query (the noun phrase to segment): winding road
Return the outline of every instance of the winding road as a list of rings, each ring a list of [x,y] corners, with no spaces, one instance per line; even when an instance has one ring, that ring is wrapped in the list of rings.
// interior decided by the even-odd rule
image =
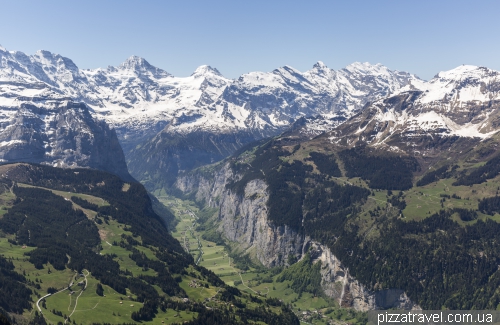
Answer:
[[[42,314],[42,311],[39,305],[40,301],[46,298],[47,297],[51,296],[53,294],[48,294],[44,296],[39,299],[36,303],[36,305],[40,313],[41,312]]]
[[[39,311],[39,312],[43,314],[40,304],[41,301],[46,298],[67,290],[74,284],[74,280],[72,280],[68,286],[52,294],[48,294],[38,299],[36,303],[36,306]],[[80,293],[77,297],[75,301],[75,305],[72,312],[71,313],[68,317],[68,318],[72,316],[76,309],[78,303],[78,299],[84,291],[86,289],[88,281],[87,282],[87,277],[90,273],[89,272],[85,270],[86,274],[82,273],[84,276],[85,285],[84,286]],[[65,323],[68,322],[66,318]]]
[[[60,290],[59,291],[52,294],[48,294],[44,296],[37,300],[36,305],[39,311],[42,313],[42,309],[40,308],[39,303],[44,299],[48,297],[56,294],[66,290],[73,285],[73,281],[71,281],[71,282],[68,286]]]

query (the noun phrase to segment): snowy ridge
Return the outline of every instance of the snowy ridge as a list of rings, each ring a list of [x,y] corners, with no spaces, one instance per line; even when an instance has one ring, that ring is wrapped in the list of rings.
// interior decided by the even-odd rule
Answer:
[[[500,72],[486,68],[469,65],[463,65],[451,70],[438,73],[433,79],[428,82],[416,81],[404,87],[399,91],[403,92],[411,89],[415,89],[425,92],[418,101],[423,104],[441,103],[446,102],[448,105],[447,109],[451,110],[458,105],[473,101],[485,102],[491,100],[498,100],[500,92],[498,85],[500,81]]]
[[[165,131],[172,133],[189,133],[200,130],[217,133],[259,130],[282,130],[301,117],[307,117],[307,126],[302,131],[314,135],[331,130],[353,115],[350,124],[367,117],[375,125],[371,128],[366,123],[354,133],[361,135],[367,130],[385,130],[365,141],[379,143],[396,131],[411,137],[423,133],[488,138],[496,129],[495,120],[498,114],[492,109],[480,108],[482,104],[499,101],[500,90],[499,72],[482,67],[462,66],[438,74],[428,83],[406,72],[393,71],[382,65],[356,62],[340,70],[330,69],[320,60],[309,71],[301,72],[287,65],[269,72],[251,72],[233,80],[223,77],[217,69],[205,65],[198,67],[190,77],[175,77],[163,70],[155,67],[142,58],[133,55],[119,66],[87,70],[81,70],[69,59],[47,51],[39,51],[32,56],[0,48],[0,122],[9,120],[21,102],[49,99],[69,99],[86,103],[91,109],[91,113],[116,128],[122,138],[133,137],[139,132],[154,134],[166,126]],[[396,108],[389,99],[398,98],[412,93],[411,106],[413,110]],[[370,101],[373,112],[367,115],[359,111]]]
[[[387,98],[376,100],[363,111],[329,134],[332,142],[352,146],[361,141],[376,147],[417,147],[420,140],[424,138],[433,139],[454,137],[469,138],[483,140],[491,137],[499,131],[500,119],[500,72],[481,67],[471,66],[461,66],[449,71],[441,72],[428,82],[413,80],[407,85],[403,87]]]
[[[40,51],[30,56],[23,53],[0,48],[0,107],[7,108],[17,107],[16,98],[22,97],[59,98],[66,97],[85,103],[91,107],[93,115],[104,120],[119,131],[124,138],[138,132],[158,131],[168,124],[167,131],[184,133],[199,130],[215,132],[231,132],[242,130],[282,129],[301,116],[334,115],[350,116],[360,109],[369,101],[385,97],[411,82],[416,83],[420,79],[405,72],[392,71],[380,64],[356,63],[338,71],[327,68],[322,62],[318,62],[312,69],[303,73],[287,65],[271,72],[252,72],[234,80],[223,77],[218,70],[209,66],[199,66],[190,77],[179,78],[151,65],[143,58],[132,56],[119,66],[87,70],[81,70],[69,59],[47,51]]]
[[[320,61],[314,65],[312,69],[303,73],[289,66],[285,66],[268,73],[260,72],[254,72],[240,76],[224,93],[223,99],[231,105],[240,106],[248,106],[260,115],[262,119],[274,126],[288,125],[292,121],[302,116],[310,116],[334,114],[349,117],[362,108],[367,102],[384,97],[412,81],[420,79],[412,75],[391,70],[381,65],[372,66],[368,63],[354,65],[338,71],[330,69]],[[355,68],[355,66],[363,66],[364,70]]]

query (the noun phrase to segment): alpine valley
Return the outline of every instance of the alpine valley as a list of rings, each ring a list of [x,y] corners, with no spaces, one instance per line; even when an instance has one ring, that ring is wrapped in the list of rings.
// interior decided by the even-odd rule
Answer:
[[[0,307],[6,322],[23,324],[74,323],[82,324],[143,322],[150,323],[226,324],[366,323],[366,311],[376,309],[496,309],[500,307],[500,146],[500,72],[481,67],[463,65],[425,81],[409,73],[391,70],[380,64],[354,63],[336,72],[320,62],[304,73],[286,65],[271,72],[251,72],[233,80],[225,78],[213,67],[201,66],[189,77],[175,77],[134,55],[117,67],[82,71],[70,59],[43,50],[32,55],[0,49],[0,270]]]

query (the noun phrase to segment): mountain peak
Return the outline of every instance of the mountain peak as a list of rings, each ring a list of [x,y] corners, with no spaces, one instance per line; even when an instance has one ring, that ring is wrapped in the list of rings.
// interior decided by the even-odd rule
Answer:
[[[31,57],[43,65],[52,66],[56,66],[63,67],[71,71],[76,75],[79,73],[79,69],[76,65],[70,58],[64,57],[59,54],[55,53],[45,50],[39,50]]]
[[[455,79],[460,78],[465,76],[469,76],[477,74],[481,74],[483,73],[478,66],[470,65],[462,65],[447,71],[442,71],[438,73],[435,77],[438,78],[451,79]]]
[[[5,52],[7,51],[6,48],[4,48],[0,43],[0,51]]]
[[[159,78],[169,76],[171,75],[167,72],[150,64],[148,61],[141,57],[134,55],[132,55],[123,62],[118,68],[122,70],[127,70],[134,71],[139,74],[147,72],[152,73],[155,77]]]
[[[41,57],[49,59],[53,59],[58,57],[61,55],[53,53],[49,51],[45,50],[41,49],[43,50],[38,50],[35,52],[35,56]]]
[[[134,70],[138,68],[144,67],[145,68],[151,67],[151,65],[144,58],[134,55],[132,55],[123,62],[120,66],[121,67],[125,69],[130,69]]]
[[[273,69],[273,73],[278,74],[292,74],[301,75],[301,72],[293,67],[289,65],[285,65],[281,67],[274,70]]]
[[[355,62],[349,65],[344,68],[350,71],[367,71],[379,69],[384,67],[386,67],[379,63],[378,63],[374,65],[368,62]]]
[[[221,73],[215,68],[210,67],[212,66],[206,65],[201,65],[193,72],[191,76],[204,76],[210,74],[220,76],[222,76]]]
[[[328,67],[321,61],[318,61],[314,64],[313,68],[320,69],[324,69]]]

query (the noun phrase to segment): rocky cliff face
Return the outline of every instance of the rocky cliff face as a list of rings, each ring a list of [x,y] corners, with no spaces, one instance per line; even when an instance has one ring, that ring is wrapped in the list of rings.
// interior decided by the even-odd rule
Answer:
[[[0,116],[0,162],[27,162],[47,164],[59,167],[88,167],[107,171],[118,175],[125,179],[132,179],[127,169],[123,152],[115,132],[103,121],[95,120],[90,114],[88,108],[85,104],[73,102],[65,98],[17,98],[17,107],[10,107],[3,110]]]
[[[400,309],[420,309],[420,307],[411,301],[402,290],[394,289],[373,292],[367,289],[349,274],[348,270],[331,252],[328,248],[287,226],[277,226],[269,221],[267,203],[269,196],[266,183],[262,180],[258,179],[250,181],[246,186],[243,197],[224,187],[230,180],[238,179],[239,175],[235,175],[228,164],[224,164],[211,173],[193,173],[178,178],[175,186],[183,192],[195,195],[196,200],[219,209],[218,216],[219,231],[229,240],[238,244],[238,248],[244,253],[248,253],[265,266],[270,267],[286,264],[288,256],[292,255],[300,259],[309,251],[315,260],[322,263],[321,273],[322,279],[321,285],[326,295],[337,300],[342,306],[355,308],[357,310],[365,310],[395,308]]]
[[[264,181],[259,179],[250,181],[246,186],[244,196],[239,195],[225,188],[225,184],[231,179],[239,176],[234,174],[227,163],[209,179],[200,175],[185,176],[178,179],[176,187],[185,192],[195,193],[197,201],[203,201],[210,206],[219,208],[218,220],[219,230],[228,240],[238,243],[240,250],[257,258],[259,262],[268,267],[283,265],[289,255],[301,256],[304,237],[287,226],[275,226],[268,219],[268,209],[266,204],[269,197],[267,190],[267,185]]]
[[[392,308],[406,310],[422,309],[411,301],[403,290],[397,289],[392,289],[382,290],[374,292],[367,289],[358,281],[349,274],[349,270],[331,253],[330,249],[319,243],[306,238],[303,252],[309,251],[312,256],[322,263],[321,274],[322,278],[321,285],[326,295],[338,301],[341,306],[346,307],[351,307],[362,311],[378,309],[387,309]]]
[[[301,254],[303,237],[288,226],[275,226],[268,219],[268,210],[266,204],[269,197],[267,190],[267,186],[263,180],[258,179],[249,182],[246,187],[244,197],[240,197],[235,193],[231,191],[225,191],[220,199],[219,210],[220,231],[231,241],[239,243],[241,249],[256,256],[259,261],[267,267],[271,267],[284,264],[289,255],[297,256]]]

